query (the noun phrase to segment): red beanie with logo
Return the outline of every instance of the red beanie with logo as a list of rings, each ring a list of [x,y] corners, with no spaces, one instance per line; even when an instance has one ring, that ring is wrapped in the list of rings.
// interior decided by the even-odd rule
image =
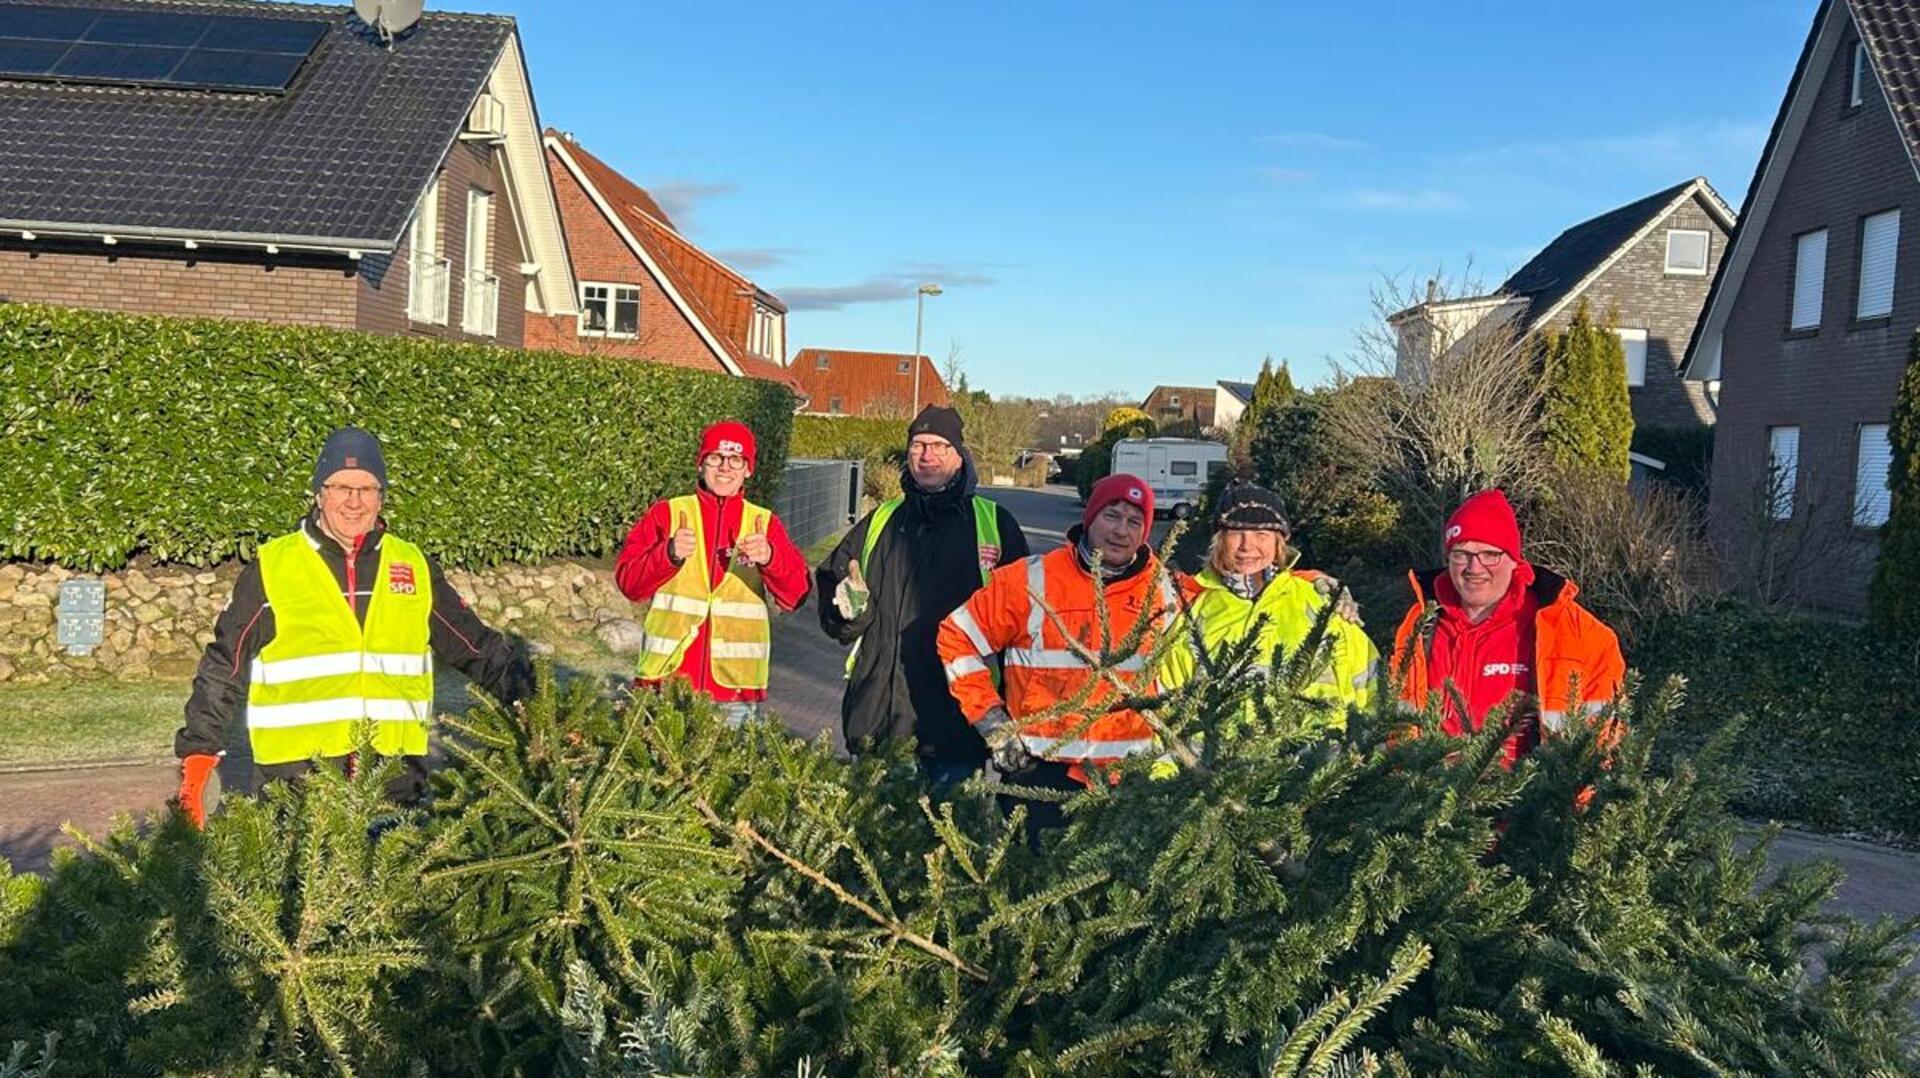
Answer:
[[[742,455],[751,470],[756,468],[756,442],[751,429],[737,420],[723,420],[710,425],[703,431],[696,460],[701,460],[713,453]]]
[[[1089,493],[1082,519],[1083,527],[1089,524],[1107,506],[1117,502],[1127,502],[1141,509],[1150,528],[1154,513],[1154,494],[1150,485],[1140,478],[1122,472],[1099,479]]]
[[[1523,561],[1521,533],[1514,511],[1502,489],[1491,489],[1474,494],[1461,504],[1446,521],[1442,549],[1447,550],[1462,542],[1473,541],[1493,546],[1505,552],[1517,562]]]

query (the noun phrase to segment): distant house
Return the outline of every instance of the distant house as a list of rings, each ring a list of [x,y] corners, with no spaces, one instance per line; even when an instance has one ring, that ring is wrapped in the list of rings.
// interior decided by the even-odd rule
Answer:
[[[803,410],[807,414],[911,418],[914,409],[914,356],[903,354],[807,348],[796,353],[787,369],[809,399]],[[919,355],[919,400],[921,404],[952,405],[950,392],[930,358]]]
[[[1510,326],[1523,334],[1563,330],[1584,300],[1596,321],[1613,318],[1626,354],[1626,377],[1637,427],[1695,428],[1715,422],[1715,404],[1708,384],[1682,375],[1681,360],[1735,222],[1735,215],[1704,178],[1695,178],[1570,227],[1489,295],[1423,302],[1393,315],[1399,377],[1416,379],[1439,350],[1455,346],[1494,326]]]
[[[1152,389],[1140,407],[1161,427],[1190,420],[1203,428],[1214,426],[1217,398],[1215,386],[1185,386],[1159,385]]]
[[[1712,468],[1708,534],[1729,565],[1777,592],[1845,612],[1862,611],[1889,505],[1889,423],[1910,340],[1920,319],[1920,246],[1902,226],[1905,208],[1920,210],[1920,43],[1915,34],[1915,7],[1904,0],[1826,0],[1820,5],[1785,94],[1689,352],[1689,375],[1722,386]]]
[[[528,327],[529,346],[642,360],[774,381],[799,389],[782,365],[786,344],[786,307],[779,299],[684,237],[650,194],[561,132],[547,130],[544,140],[546,162],[557,196],[580,292],[577,313],[540,319]]]
[[[575,288],[555,200],[541,157],[538,123],[515,22],[509,17],[430,12],[388,45],[347,7],[122,0],[0,1],[0,298],[83,308],[294,323],[520,346],[526,318],[575,313]]]
[[[1247,407],[1251,404],[1255,387],[1253,382],[1222,381],[1216,382],[1214,410],[1214,426],[1223,430],[1230,430],[1236,427]]]

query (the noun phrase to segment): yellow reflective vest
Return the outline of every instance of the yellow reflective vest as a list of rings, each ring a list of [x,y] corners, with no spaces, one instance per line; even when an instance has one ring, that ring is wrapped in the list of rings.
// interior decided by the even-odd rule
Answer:
[[[765,689],[769,682],[770,618],[759,568],[743,562],[728,567],[718,585],[710,586],[711,552],[697,495],[686,495],[669,500],[670,519],[690,519],[697,541],[695,555],[688,558],[652,599],[643,624],[643,638],[636,674],[643,681],[659,681],[675,673],[702,624],[709,626],[711,671],[715,683],[733,689]],[[743,502],[741,534],[766,533],[770,510],[750,502]]]
[[[364,624],[358,618],[307,533],[295,531],[260,547],[260,571],[266,599],[274,613],[275,634],[252,664],[247,711],[248,736],[256,763],[275,764],[346,755],[354,750],[359,723],[372,722],[372,749],[384,755],[425,755],[433,697],[430,633],[432,585],[425,557],[414,545],[385,534]]]
[[[1309,577],[1280,572],[1254,600],[1244,599],[1232,591],[1211,566],[1194,578],[1199,590],[1189,606],[1208,654],[1216,653],[1228,643],[1240,641],[1259,626],[1258,662],[1271,663],[1276,648],[1281,649],[1287,662],[1304,643],[1329,600],[1319,593]],[[1377,650],[1361,628],[1336,615],[1330,618],[1323,643],[1324,659],[1303,694],[1310,698],[1365,708],[1371,702],[1379,658]],[[1160,671],[1163,683],[1175,687],[1191,677],[1197,660],[1189,649],[1175,648],[1167,656]],[[1345,728],[1345,709],[1328,716],[1331,724]]]

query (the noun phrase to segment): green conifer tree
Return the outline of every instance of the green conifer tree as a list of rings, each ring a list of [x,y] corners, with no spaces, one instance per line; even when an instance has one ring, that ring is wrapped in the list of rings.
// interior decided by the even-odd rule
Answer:
[[[1890,516],[1881,534],[1880,554],[1870,596],[1870,618],[1877,629],[1909,638],[1920,637],[1920,332],[1910,340],[1908,363],[1898,388],[1889,434],[1892,452]]]
[[[1544,342],[1540,350],[1546,389],[1542,418],[1545,443],[1554,462],[1562,469],[1625,483],[1630,474],[1629,454],[1634,424],[1626,378],[1624,349],[1617,334],[1608,326],[1596,323],[1584,299],[1566,329]]]

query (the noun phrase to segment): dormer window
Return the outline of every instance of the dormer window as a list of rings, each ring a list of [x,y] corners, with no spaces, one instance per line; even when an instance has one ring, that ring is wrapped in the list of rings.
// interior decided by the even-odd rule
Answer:
[[[904,374],[910,373],[910,360],[903,360],[898,361],[897,368],[897,373]]]
[[[816,360],[816,370],[825,370],[829,369],[829,356],[823,353],[818,356]]]
[[[784,360],[784,345],[781,332],[781,316],[769,307],[754,303],[748,334],[748,351],[767,360]]]

